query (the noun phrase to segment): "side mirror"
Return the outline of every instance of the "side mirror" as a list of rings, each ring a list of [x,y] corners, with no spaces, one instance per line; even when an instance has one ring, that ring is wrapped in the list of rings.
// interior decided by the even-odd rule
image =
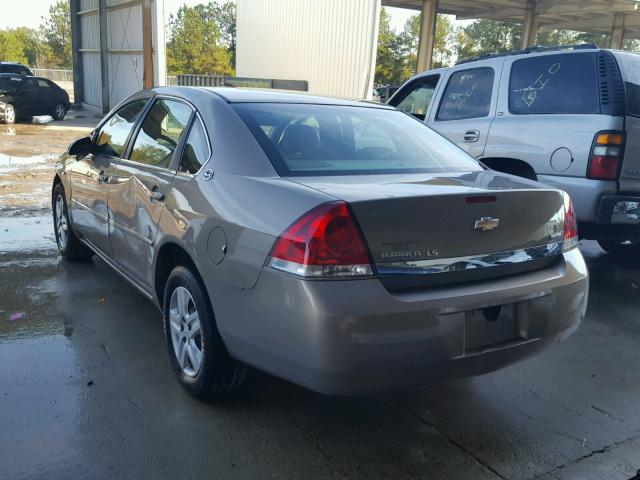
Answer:
[[[68,154],[79,157],[83,157],[87,155],[93,151],[93,143],[90,136],[85,136],[87,137],[82,137],[72,142],[68,148]]]

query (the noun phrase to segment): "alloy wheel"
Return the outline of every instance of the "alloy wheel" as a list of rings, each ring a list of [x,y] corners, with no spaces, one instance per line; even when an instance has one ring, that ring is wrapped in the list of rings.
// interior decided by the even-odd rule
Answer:
[[[55,203],[55,219],[56,225],[57,239],[58,245],[61,250],[65,249],[67,245],[68,235],[68,222],[66,214],[64,210],[64,200],[62,195],[57,195]]]
[[[15,111],[13,107],[14,106],[8,105],[5,108],[4,115],[5,123],[11,124],[15,122]]]
[[[190,292],[182,286],[178,286],[172,293],[169,306],[169,319],[171,339],[176,359],[183,373],[190,377],[195,377],[199,372],[201,368],[203,359],[203,351],[201,326],[195,302]]]
[[[60,103],[58,104],[57,105],[55,111],[55,118],[58,120],[60,120],[64,118],[66,112],[65,111],[64,106]]]

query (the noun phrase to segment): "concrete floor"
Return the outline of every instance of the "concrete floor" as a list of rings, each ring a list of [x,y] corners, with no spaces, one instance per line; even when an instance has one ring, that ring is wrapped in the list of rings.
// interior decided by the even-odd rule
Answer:
[[[213,405],[194,400],[182,391],[170,369],[158,311],[98,259],[80,265],[61,262],[55,254],[49,217],[0,218],[0,273],[0,479],[250,478],[529,479],[629,479],[640,466],[640,270],[617,267],[592,241],[582,244],[591,272],[591,298],[587,318],[580,331],[565,344],[538,357],[491,375],[380,396],[349,398],[324,397],[254,371],[245,390],[235,402]]]

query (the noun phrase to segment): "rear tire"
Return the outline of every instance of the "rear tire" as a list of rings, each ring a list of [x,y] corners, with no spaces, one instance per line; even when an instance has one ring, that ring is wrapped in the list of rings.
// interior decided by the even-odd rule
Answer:
[[[64,104],[60,103],[58,103],[55,107],[52,113],[52,115],[53,119],[57,121],[61,121],[65,118],[66,114],[66,110]]]
[[[615,258],[618,262],[631,264],[635,265],[640,263],[640,240],[623,241],[611,240],[597,240],[602,249]]]
[[[165,286],[163,304],[163,320],[168,351],[172,366],[183,388],[194,397],[216,400],[222,399],[242,384],[246,377],[247,367],[230,356],[218,331],[210,301],[200,281],[192,271],[184,266],[177,266],[171,272]]]
[[[12,104],[8,104],[5,106],[4,115],[4,123],[7,124],[14,124],[16,121],[17,116],[15,108]]]
[[[60,255],[67,261],[74,261],[87,260],[93,256],[94,252],[82,244],[80,242],[73,229],[69,220],[68,212],[65,193],[62,184],[58,183],[54,189],[52,197],[52,205],[55,237]]]

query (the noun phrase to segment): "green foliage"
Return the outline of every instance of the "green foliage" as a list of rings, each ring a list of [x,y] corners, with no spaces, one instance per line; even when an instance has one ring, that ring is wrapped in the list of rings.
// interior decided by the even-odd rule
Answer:
[[[496,53],[503,53],[520,49],[522,30],[522,25],[520,24],[489,20],[477,20],[457,32],[457,55],[459,60],[463,60],[485,54]]]
[[[44,23],[42,27],[44,38],[48,46],[57,60],[58,66],[65,68],[72,68],[71,26],[70,25],[70,2],[67,0],[59,0],[49,8],[49,15],[47,19],[43,17]]]
[[[191,7],[184,5],[180,8],[175,16],[171,15],[169,22],[169,39],[167,43],[167,68],[169,74],[234,74],[233,66],[235,59],[235,5],[232,1],[221,5],[213,2],[206,4],[201,4]]]
[[[420,15],[414,15],[409,18],[400,33],[396,33],[390,26],[390,15],[386,9],[382,7],[379,27],[375,82],[381,84],[400,84],[415,74],[417,61],[418,42],[420,30]],[[448,15],[437,15],[434,54],[434,64],[436,68],[451,63],[454,52],[453,46],[455,28]]]
[[[4,31],[0,31],[0,61],[7,61],[25,63],[27,62],[23,47],[17,35],[15,30],[6,30]]]

